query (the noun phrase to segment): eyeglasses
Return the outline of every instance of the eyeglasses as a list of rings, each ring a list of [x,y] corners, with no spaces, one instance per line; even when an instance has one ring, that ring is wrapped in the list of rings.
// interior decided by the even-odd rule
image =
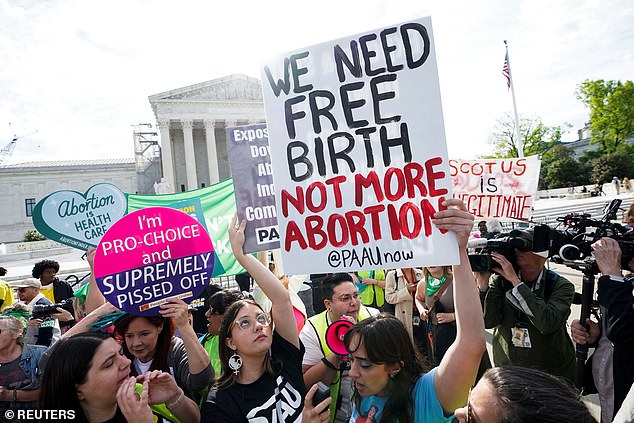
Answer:
[[[348,303],[354,300],[355,302],[359,300],[359,294],[360,293],[356,292],[352,294],[344,294],[337,298],[333,296],[333,300],[335,300],[344,303]]]
[[[27,289],[32,287],[21,287],[16,291],[21,292],[25,292],[26,290]]]
[[[263,326],[269,326],[270,322],[266,314],[260,312],[255,319],[248,317],[244,317],[236,321],[235,324],[242,330],[247,330],[251,329],[256,322]]]

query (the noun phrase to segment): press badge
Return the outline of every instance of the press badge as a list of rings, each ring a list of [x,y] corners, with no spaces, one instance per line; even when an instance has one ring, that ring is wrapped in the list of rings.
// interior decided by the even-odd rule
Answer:
[[[514,327],[511,328],[512,342],[515,347],[522,348],[531,348],[531,345],[528,328]]]

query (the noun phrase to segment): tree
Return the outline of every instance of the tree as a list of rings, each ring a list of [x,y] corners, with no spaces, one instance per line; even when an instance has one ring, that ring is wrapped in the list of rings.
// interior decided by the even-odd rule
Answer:
[[[547,154],[542,157],[542,166],[540,174],[539,189],[549,189],[582,185],[590,183],[587,169],[575,159],[572,150],[562,145],[556,145]]]
[[[613,176],[621,177],[634,174],[634,164],[632,160],[632,156],[626,152],[614,152],[597,158],[592,161],[592,179],[596,182],[600,182],[602,183],[609,182]]]
[[[586,80],[577,87],[576,95],[589,110],[590,114],[591,143],[598,144],[604,153],[611,153],[622,150],[625,145],[625,141],[634,137],[634,84],[631,80],[624,82],[611,80],[607,81],[601,80],[592,81]]]
[[[558,126],[546,126],[539,118],[533,119],[525,118],[521,118],[519,122],[523,148],[525,156],[536,155],[542,155],[546,153],[554,146],[561,143],[561,137],[565,128],[571,127],[568,123]],[[507,158],[518,157],[518,152],[515,127],[515,122],[510,113],[506,113],[503,117],[497,120],[494,131],[489,138],[489,143],[493,146],[494,150],[493,154],[485,157],[492,158]]]

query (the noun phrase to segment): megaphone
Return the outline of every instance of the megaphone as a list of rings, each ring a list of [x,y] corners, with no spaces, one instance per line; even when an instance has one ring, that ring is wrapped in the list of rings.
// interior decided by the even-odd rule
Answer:
[[[338,320],[330,325],[327,330],[325,336],[326,342],[331,351],[338,355],[344,356],[348,354],[343,341],[344,336],[348,329],[354,325],[349,320]]]

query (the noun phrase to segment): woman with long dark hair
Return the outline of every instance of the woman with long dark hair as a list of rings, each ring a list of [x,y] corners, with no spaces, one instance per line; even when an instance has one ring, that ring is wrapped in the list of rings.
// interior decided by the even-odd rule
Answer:
[[[478,422],[503,423],[520,423],[524,422],[539,423],[557,423],[564,422],[587,423],[596,423],[596,419],[591,414],[576,391],[561,379],[538,370],[528,368],[512,366],[502,366],[487,370],[476,386],[471,391],[466,406],[454,411],[457,423]]]
[[[145,423],[171,421],[191,422],[198,421],[200,415],[197,405],[190,399],[185,396],[169,373],[158,371],[153,371],[137,378],[130,376],[130,361],[123,353],[121,345],[114,340],[111,335],[94,332],[88,332],[62,338],[51,350],[44,371],[40,395],[39,408],[45,410],[63,410],[69,418],[75,421],[93,423]]]
[[[202,408],[202,422],[243,422],[258,418],[262,421],[295,422],[301,417],[306,390],[301,370],[303,350],[300,344],[289,293],[275,275],[254,257],[243,253],[245,221],[236,226],[237,214],[229,228],[229,235],[232,251],[238,261],[250,274],[271,302],[272,321],[264,312],[260,306],[251,300],[237,300],[226,310],[220,326],[218,342],[222,373],[213,386]]]
[[[213,379],[213,369],[206,351],[199,342],[195,333],[187,318],[187,304],[181,300],[170,299],[160,306],[160,316],[137,316],[127,315],[114,321],[114,335],[122,341],[123,354],[132,362],[131,374],[135,376],[156,370],[171,373],[179,386],[189,398],[196,400],[198,393],[208,386]],[[89,325],[97,322],[100,316],[118,311],[114,306],[107,302],[88,315],[64,335],[65,337],[88,331]],[[178,327],[181,338],[174,337],[174,326]]]
[[[450,199],[442,203],[447,209],[436,213],[432,221],[438,229],[451,231],[457,234],[460,264],[453,267],[454,280],[453,291],[456,308],[457,335],[456,340],[445,355],[439,366],[426,373],[403,324],[393,316],[381,315],[365,319],[348,330],[343,338],[349,354],[351,367],[349,373],[355,385],[353,418],[359,421],[389,423],[396,421],[402,423],[445,422],[455,409],[466,403],[469,389],[473,384],[482,355],[486,347],[483,317],[480,302],[466,251],[466,247],[474,219],[460,200]]]

